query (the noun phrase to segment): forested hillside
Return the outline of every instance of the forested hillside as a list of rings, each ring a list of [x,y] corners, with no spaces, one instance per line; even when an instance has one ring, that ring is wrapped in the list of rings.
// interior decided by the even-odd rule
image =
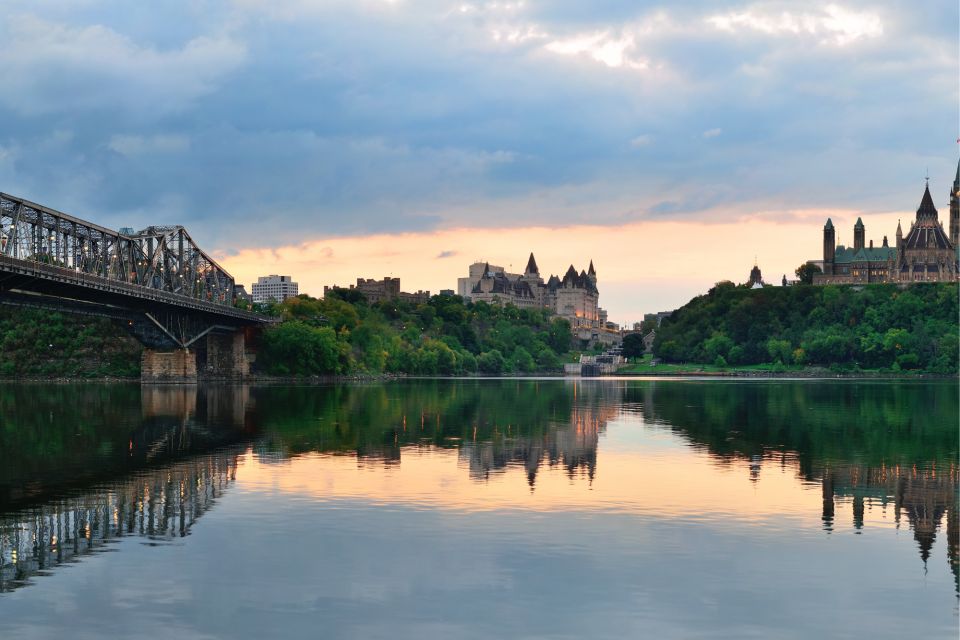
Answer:
[[[654,342],[654,354],[667,362],[680,362],[739,365],[770,363],[822,366],[845,370],[867,369],[920,370],[943,374],[956,373],[958,368],[958,286],[954,283],[917,284],[904,288],[894,285],[844,286],[799,286],[750,289],[721,282],[706,294],[695,298],[664,320]]]
[[[300,295],[270,309],[285,318],[282,324],[265,332],[257,366],[266,373],[284,375],[379,373],[439,374],[559,372],[562,368],[562,359],[571,348],[571,330],[568,322],[540,309],[501,308],[483,303],[465,303],[459,296],[435,296],[426,304],[414,305],[393,301],[370,305],[354,291],[341,291],[322,300]]]
[[[0,378],[34,378],[139,377],[141,345],[110,320],[16,307],[0,307]]]

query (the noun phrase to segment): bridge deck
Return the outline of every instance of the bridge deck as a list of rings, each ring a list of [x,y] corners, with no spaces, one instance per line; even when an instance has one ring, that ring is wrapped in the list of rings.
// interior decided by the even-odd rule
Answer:
[[[227,317],[247,323],[268,324],[278,322],[279,319],[243,310],[227,305],[203,301],[187,296],[89,274],[73,269],[0,255],[0,273],[25,278],[32,278],[73,288],[93,290],[108,294],[168,305],[219,316]]]

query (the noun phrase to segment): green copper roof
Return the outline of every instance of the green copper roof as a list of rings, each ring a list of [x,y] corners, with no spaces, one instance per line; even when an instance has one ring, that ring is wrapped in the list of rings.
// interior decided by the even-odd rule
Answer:
[[[859,216],[856,222],[855,227],[856,228],[862,228],[865,226],[864,225],[861,218]]]
[[[879,262],[886,263],[888,259],[896,257],[896,249],[892,247],[884,247],[864,248],[857,250],[840,246],[837,249],[834,262],[839,263],[870,262]]]
[[[831,219],[829,217],[824,228],[827,229],[833,229],[833,224]]]

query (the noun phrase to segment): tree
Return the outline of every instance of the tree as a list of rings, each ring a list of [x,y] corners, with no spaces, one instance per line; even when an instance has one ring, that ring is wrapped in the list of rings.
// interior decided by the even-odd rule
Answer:
[[[560,318],[556,318],[550,323],[548,345],[557,353],[565,353],[570,350],[572,336],[570,323],[566,319]]]
[[[512,357],[514,370],[515,370],[525,373],[531,373],[536,369],[536,365],[530,353],[523,346],[518,346],[515,350]]]
[[[771,362],[779,362],[783,364],[790,364],[792,357],[792,346],[788,340],[781,340],[774,338],[770,338],[765,345]]]
[[[341,351],[336,333],[328,327],[315,328],[298,321],[287,321],[265,332],[261,357],[265,360],[266,367],[271,373],[305,375],[327,374],[340,372]]]
[[[805,262],[798,267],[795,272],[801,284],[809,285],[813,283],[813,278],[815,274],[822,273],[822,269],[818,266],[809,262]]]
[[[720,357],[726,358],[734,344],[731,339],[721,332],[715,332],[711,337],[704,342],[704,350],[708,359],[712,361]]]
[[[643,337],[640,333],[634,333],[624,336],[622,346],[622,353],[625,358],[638,358],[643,356],[645,352],[645,347]]]
[[[477,360],[478,370],[483,373],[498,374],[504,370],[505,362],[502,353],[495,349],[488,352],[482,353]]]

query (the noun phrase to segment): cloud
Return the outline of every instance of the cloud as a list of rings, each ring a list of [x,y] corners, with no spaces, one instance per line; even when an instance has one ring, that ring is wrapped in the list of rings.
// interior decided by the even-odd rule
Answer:
[[[438,259],[443,259],[452,257],[457,256],[459,252],[451,250],[444,250],[439,253],[436,257]]]
[[[190,142],[189,138],[183,135],[166,135],[159,134],[149,136],[127,135],[113,135],[108,143],[109,148],[123,155],[130,156],[153,153],[173,153],[188,150]]]
[[[649,61],[634,56],[636,46],[633,36],[628,34],[617,37],[612,35],[608,32],[595,32],[579,34],[569,38],[554,40],[546,44],[544,48],[548,51],[565,56],[572,56],[583,55],[595,61],[612,68],[624,68],[640,70],[649,68]]]
[[[876,38],[882,35],[884,31],[882,20],[878,14],[870,11],[857,11],[830,4],[818,12],[801,12],[777,11],[761,6],[752,7],[744,11],[735,11],[708,17],[705,21],[719,30],[734,33],[745,30],[750,30],[769,35],[819,36],[822,41],[843,46],[862,39]]]
[[[53,112],[75,112],[79,109],[138,110],[152,114],[181,110],[197,98],[214,91],[221,80],[244,62],[245,48],[227,36],[202,36],[191,39],[181,46],[163,50],[139,44],[104,25],[75,26],[47,21],[29,14],[22,14],[0,22],[0,33],[5,44],[0,50],[0,68],[4,69],[4,89],[0,94],[0,103],[22,114],[39,114]]]
[[[254,238],[265,247],[296,243],[303,237],[422,231],[483,224],[493,227],[564,226],[588,219],[600,226],[669,219],[718,224],[742,209],[792,210],[847,206],[869,212],[916,199],[914,177],[930,166],[933,186],[953,181],[958,68],[955,32],[944,25],[957,15],[956,3],[939,0],[918,4],[840,0],[831,5],[794,0],[724,3],[535,2],[315,0],[140,4],[101,0],[83,5],[48,1],[41,12],[25,0],[0,4],[0,65],[7,88],[0,95],[0,188],[113,227],[184,221],[205,248],[230,251]],[[448,244],[426,250],[431,261]]]

